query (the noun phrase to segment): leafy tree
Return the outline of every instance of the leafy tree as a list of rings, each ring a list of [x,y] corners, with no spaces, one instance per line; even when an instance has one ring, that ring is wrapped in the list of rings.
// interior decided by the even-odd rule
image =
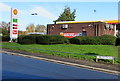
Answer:
[[[29,32],[27,33],[35,32],[35,28],[34,24],[29,24],[26,28],[26,30]]]
[[[62,21],[75,21],[75,16],[76,18],[75,14],[76,10],[75,8],[73,12],[72,13],[70,7],[68,7],[66,6],[63,13],[61,14],[60,15],[58,19],[53,22]]]
[[[40,25],[38,24],[35,29],[35,32],[46,32],[46,27],[44,25]]]

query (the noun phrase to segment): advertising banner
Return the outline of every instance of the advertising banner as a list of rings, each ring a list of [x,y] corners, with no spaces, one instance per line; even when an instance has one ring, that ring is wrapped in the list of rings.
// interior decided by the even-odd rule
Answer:
[[[68,38],[72,38],[76,36],[82,36],[82,33],[64,33],[62,32],[59,34]]]

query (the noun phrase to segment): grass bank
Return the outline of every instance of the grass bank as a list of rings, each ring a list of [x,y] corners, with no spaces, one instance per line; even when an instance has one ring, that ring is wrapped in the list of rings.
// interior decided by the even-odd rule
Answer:
[[[17,43],[13,43],[3,42],[2,44],[2,48],[15,50],[19,50],[28,52],[33,53],[38,53],[43,54],[52,55],[68,58],[81,59],[94,61],[96,57],[94,56],[88,56],[90,55],[94,55],[109,56],[115,56],[113,57],[118,58],[118,48],[120,48],[120,46],[118,47],[111,45],[78,45],[68,44],[64,44],[48,45],[40,45],[36,44],[26,45],[22,45]],[[100,61],[109,62],[113,62],[110,60],[106,60],[108,61],[102,60]],[[120,63],[120,61],[119,60],[115,60],[116,63]]]

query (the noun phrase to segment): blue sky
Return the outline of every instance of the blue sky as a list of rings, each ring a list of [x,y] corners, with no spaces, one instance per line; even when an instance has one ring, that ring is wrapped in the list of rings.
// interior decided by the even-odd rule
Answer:
[[[72,11],[75,9],[76,9],[76,19],[74,20],[79,21],[87,21],[91,20],[89,21],[100,20],[117,20],[118,18],[118,2],[1,2],[0,5],[1,6],[3,7],[0,9],[0,13],[3,13],[1,14],[2,20],[0,20],[1,21],[9,22],[10,20],[10,10],[11,6],[13,8],[17,8],[19,12],[18,14],[18,18],[19,22],[18,21],[19,26],[19,30],[25,30],[26,26],[27,26],[32,23],[36,25],[38,24],[47,26],[47,24],[53,24],[53,20],[55,20],[59,17],[60,13],[62,13],[64,8],[65,8],[66,5],[70,7]],[[35,12],[39,14],[35,16],[34,16],[30,14]],[[96,12],[93,11],[96,10]]]

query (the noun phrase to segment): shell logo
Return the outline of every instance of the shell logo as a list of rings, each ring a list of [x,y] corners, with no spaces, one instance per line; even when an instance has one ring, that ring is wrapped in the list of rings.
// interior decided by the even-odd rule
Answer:
[[[61,36],[64,36],[64,33],[60,33]]]
[[[14,9],[13,11],[14,15],[17,15],[18,12],[17,9]]]

